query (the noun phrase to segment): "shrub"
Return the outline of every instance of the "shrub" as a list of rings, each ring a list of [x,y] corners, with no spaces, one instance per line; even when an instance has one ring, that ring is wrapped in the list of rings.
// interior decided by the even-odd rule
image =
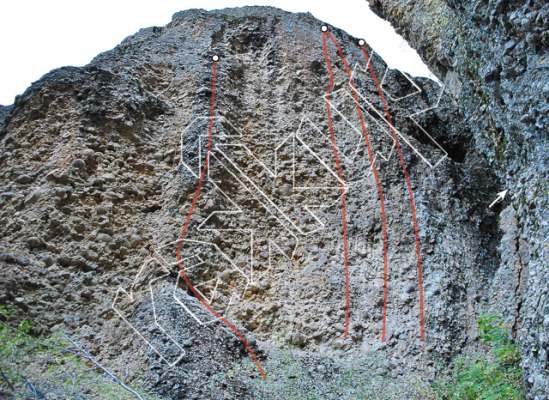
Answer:
[[[520,346],[514,343],[509,332],[503,323],[501,317],[484,312],[478,319],[478,324],[480,332],[478,336],[482,344],[490,350],[485,353],[478,353],[458,359],[455,363],[451,377],[437,382],[435,388],[444,400],[517,400],[526,398],[522,374],[520,367]]]

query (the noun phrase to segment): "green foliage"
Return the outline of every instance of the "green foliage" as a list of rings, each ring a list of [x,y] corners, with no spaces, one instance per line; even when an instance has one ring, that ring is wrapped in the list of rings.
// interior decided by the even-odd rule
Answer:
[[[230,21],[234,21],[240,19],[239,17],[232,15],[224,15],[224,19],[225,18]]]
[[[478,324],[480,332],[478,336],[483,345],[489,347],[488,355],[478,353],[472,356],[463,357],[457,360],[451,377],[440,381],[435,384],[435,388],[443,399],[452,400],[517,400],[524,399],[525,393],[520,365],[520,346],[513,342],[508,331],[500,317],[484,312],[478,319]]]
[[[23,320],[15,326],[14,317],[18,311],[11,306],[0,306],[0,390],[12,396],[7,398],[33,398],[80,399],[86,398],[103,399],[135,399],[135,396],[127,391],[92,365],[88,365],[75,349],[61,336],[56,335],[45,339],[39,340],[29,335],[32,325],[30,321]],[[152,400],[158,398],[150,394],[140,393],[143,399]],[[36,397],[35,393],[43,394]]]
[[[501,317],[487,313],[483,313],[478,320],[479,331],[480,330],[479,338],[484,345],[499,344],[509,343],[510,341],[508,337],[509,333],[502,321]]]

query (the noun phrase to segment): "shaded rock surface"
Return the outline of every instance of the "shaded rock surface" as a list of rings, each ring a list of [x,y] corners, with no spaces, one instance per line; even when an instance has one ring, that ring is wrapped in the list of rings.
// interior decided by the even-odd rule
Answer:
[[[492,1],[471,2],[450,0],[408,2],[397,0],[369,0],[372,8],[391,22],[421,55],[425,61],[445,82],[470,126],[477,149],[489,158],[492,169],[502,179],[502,189],[508,189],[513,201],[501,216],[500,226],[504,233],[499,248],[501,259],[491,291],[491,310],[505,317],[523,347],[523,370],[529,399],[543,399],[549,391],[549,375],[547,371],[547,338],[549,334],[549,310],[547,304],[548,278],[547,274],[549,233],[548,189],[549,151],[547,143],[549,127],[549,82],[549,8],[546,2]]]

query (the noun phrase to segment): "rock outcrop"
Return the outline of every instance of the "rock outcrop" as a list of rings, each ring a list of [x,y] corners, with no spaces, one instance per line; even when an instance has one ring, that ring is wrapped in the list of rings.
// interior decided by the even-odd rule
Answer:
[[[145,365],[146,382],[167,398],[213,398],[206,384],[254,351],[260,362],[269,358],[269,345],[278,340],[298,346],[304,354],[341,355],[385,351],[387,367],[398,377],[406,369],[431,380],[436,374],[433,362],[448,362],[455,355],[474,347],[477,312],[492,307],[505,316],[525,345],[525,367],[534,394],[544,388],[544,276],[542,238],[547,229],[540,214],[546,195],[542,101],[529,105],[530,120],[499,122],[496,140],[476,121],[479,113],[489,113],[491,123],[506,119],[505,103],[478,105],[471,83],[462,82],[461,70],[437,69],[450,89],[450,95],[430,79],[409,79],[398,71],[387,70],[384,62],[366,47],[397,132],[391,133],[382,101],[357,39],[329,26],[351,69],[380,181],[376,183],[345,64],[330,40],[326,49],[333,73],[330,101],[335,144],[331,143],[325,95],[331,81],[323,49],[322,23],[308,14],[292,14],[264,6],[212,11],[190,10],[176,13],[168,26],[143,29],[82,68],[63,68],[50,72],[16,99],[15,105],[0,109],[1,162],[0,245],[2,271],[0,304],[13,304],[36,323],[34,334],[80,330],[83,339],[99,358],[135,372]],[[181,251],[182,266],[201,295],[244,336],[250,350],[229,327],[204,308],[181,278],[177,264],[178,241],[190,210],[192,215]],[[193,205],[207,146],[210,121],[212,125],[212,151],[202,191]],[[224,390],[227,398],[254,394],[246,382],[235,382]],[[347,189],[345,227],[334,146],[340,154],[342,179]],[[509,185],[514,198],[487,208],[504,183]],[[413,209],[395,139],[399,142],[415,201]],[[388,248],[387,300],[384,296],[384,231]],[[496,78],[482,86],[507,93]],[[219,56],[214,93],[212,56]],[[498,72],[499,79],[519,79],[508,70]],[[425,315],[425,341],[421,342],[421,306]],[[417,252],[421,253],[422,287],[418,278]],[[512,122],[528,128],[521,132],[507,130]],[[439,65],[444,65],[441,49],[434,49]],[[414,230],[413,213],[417,213],[418,247]],[[380,188],[384,195],[385,216],[380,208]],[[381,342],[386,308],[386,342]],[[384,12],[393,6],[375,3]]]
[[[548,177],[549,81],[549,8],[545,2],[491,1],[468,2],[464,1],[430,1],[370,0],[370,5],[380,15],[386,17],[420,54],[426,62],[447,84],[471,128],[476,148],[489,157],[492,168],[501,178],[505,189],[509,189],[513,200],[501,217],[501,228],[504,233],[500,247],[501,261],[491,291],[491,307],[505,317],[523,346],[523,369],[530,399],[542,399],[549,391],[549,377],[547,370],[549,323],[547,303],[548,279],[547,273],[549,232],[548,189]]]

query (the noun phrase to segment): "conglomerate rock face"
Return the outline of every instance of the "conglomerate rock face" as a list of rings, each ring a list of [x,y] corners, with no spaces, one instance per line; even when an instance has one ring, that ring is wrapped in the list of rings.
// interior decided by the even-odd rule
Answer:
[[[549,332],[549,310],[547,305],[549,224],[548,203],[548,176],[549,82],[549,8],[546,1],[429,1],[371,0],[370,4],[377,13],[387,18],[410,42],[428,64],[447,84],[470,126],[476,148],[489,158],[492,170],[497,172],[514,200],[501,215],[501,228],[504,234],[500,246],[501,262],[491,289],[491,308],[506,319],[523,346],[523,370],[529,398],[543,399],[549,391],[549,375],[547,371],[547,351]]]
[[[509,202],[487,207],[501,187],[497,172],[479,146],[475,128],[440,85],[425,79],[410,79],[398,71],[387,70],[384,62],[365,45],[381,89],[376,84],[357,40],[334,27],[328,27],[349,65],[357,95],[356,102],[345,65],[330,39],[324,55],[322,23],[308,14],[293,14],[265,6],[213,11],[191,10],[175,14],[170,25],[143,29],[82,68],[67,67],[50,72],[16,99],[14,106],[0,108],[0,175],[2,190],[0,201],[1,304],[14,304],[35,322],[34,334],[76,330],[96,357],[117,369],[137,371],[145,365],[147,383],[169,398],[210,398],[214,394],[198,391],[218,373],[230,370],[235,362],[256,355],[259,363],[269,358],[269,345],[278,340],[298,346],[304,354],[341,355],[385,351],[396,377],[404,367],[432,379],[435,361],[444,361],[474,345],[476,315],[509,287],[515,295],[506,298],[516,329],[524,325],[525,306],[513,309],[514,299],[527,299],[531,283],[522,271],[529,263],[527,242],[517,232],[524,226],[507,207],[498,226],[498,215]],[[207,310],[182,277],[178,263],[201,298],[236,330]],[[230,386],[228,398],[250,391],[243,382]],[[200,194],[195,196],[207,154],[208,163]],[[376,168],[372,166],[360,118],[361,114]],[[379,90],[383,91],[395,133],[388,122]],[[406,169],[414,199],[412,204],[402,164]],[[213,84],[213,55],[219,56]],[[178,240],[192,212],[184,240]],[[418,252],[421,258],[422,285],[419,280]],[[343,209],[341,186],[345,186],[345,215]],[[508,251],[517,260],[500,259]],[[329,86],[330,118],[325,96]],[[425,340],[421,340],[423,307]],[[511,272],[502,271],[499,265],[509,265]],[[501,291],[489,288],[497,280]]]

